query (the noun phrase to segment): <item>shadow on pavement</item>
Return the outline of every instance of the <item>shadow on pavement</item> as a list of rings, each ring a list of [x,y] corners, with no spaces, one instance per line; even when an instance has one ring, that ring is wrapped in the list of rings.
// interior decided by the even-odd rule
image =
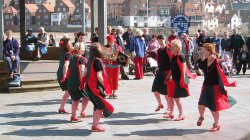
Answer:
[[[32,106],[45,105],[49,105],[60,104],[61,100],[60,99],[57,99],[53,100],[46,100],[39,102],[33,102],[21,103],[9,104],[5,106]]]
[[[104,124],[115,125],[141,125],[150,124],[159,123],[165,121],[169,121],[165,119],[134,119],[132,120],[117,120],[109,121],[105,121]]]
[[[42,117],[50,115],[54,115],[58,113],[56,112],[37,112],[28,111],[24,112],[12,113],[0,114],[0,117],[5,118],[22,118],[37,117]]]
[[[132,135],[145,136],[182,136],[190,134],[199,134],[208,132],[208,130],[202,129],[162,129],[158,130],[150,130],[136,131],[132,132],[129,134],[115,134],[115,136],[128,136]]]
[[[147,116],[154,115],[157,113],[149,113],[151,114],[145,113],[132,113],[122,112],[118,112],[113,114],[108,118],[130,118],[142,116]]]
[[[13,121],[4,123],[0,123],[0,125],[4,125],[17,126],[34,126],[47,125],[60,124],[64,124],[71,123],[67,120],[63,120],[53,119],[37,119],[35,120],[31,120],[17,121]]]
[[[1,135],[5,135],[20,136],[27,136],[31,137],[44,136],[89,136],[91,133],[90,129],[71,129],[63,130],[59,130],[55,128],[45,128],[43,129],[23,129],[11,132],[4,133]]]

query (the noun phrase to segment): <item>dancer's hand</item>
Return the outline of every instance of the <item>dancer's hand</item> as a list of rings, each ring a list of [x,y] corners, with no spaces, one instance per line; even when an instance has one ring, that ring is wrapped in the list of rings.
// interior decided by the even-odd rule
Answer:
[[[60,82],[61,84],[62,82],[62,84],[66,82],[66,77],[63,77]]]

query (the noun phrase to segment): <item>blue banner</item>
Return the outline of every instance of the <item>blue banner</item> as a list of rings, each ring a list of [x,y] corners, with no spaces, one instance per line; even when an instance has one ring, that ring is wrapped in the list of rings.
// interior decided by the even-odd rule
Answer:
[[[180,14],[178,15],[177,15],[171,18],[171,27],[177,32],[178,36],[181,36],[182,32],[183,33],[189,34],[190,20],[186,15]]]

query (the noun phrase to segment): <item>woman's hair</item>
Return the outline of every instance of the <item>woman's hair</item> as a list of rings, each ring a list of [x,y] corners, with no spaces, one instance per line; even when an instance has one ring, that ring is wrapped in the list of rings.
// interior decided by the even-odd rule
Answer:
[[[182,49],[182,44],[180,40],[179,39],[175,39],[171,41],[171,46],[173,47],[174,46],[178,47],[179,51],[179,53]]]
[[[79,52],[79,50],[83,49],[81,48],[85,49],[84,45],[85,47],[84,43],[80,42],[76,42],[78,43],[75,43],[74,48],[74,52],[77,53]]]
[[[93,45],[90,49],[90,55],[96,57],[103,58],[103,53],[101,51],[101,47],[102,47],[100,43],[93,43]]]
[[[143,31],[140,29],[136,29],[135,34],[136,36],[140,36],[140,38],[143,34]]]
[[[207,50],[211,55],[215,55],[217,59],[218,57],[219,59],[219,54],[216,53],[215,48],[215,44],[213,43],[205,43],[203,46],[203,48]]]
[[[69,44],[70,38],[64,38],[60,40],[59,44],[60,48],[61,46],[65,52],[73,51],[71,50],[73,49],[69,47]]]
[[[154,34],[152,35],[152,39],[155,38],[157,38],[157,36],[158,35]]]

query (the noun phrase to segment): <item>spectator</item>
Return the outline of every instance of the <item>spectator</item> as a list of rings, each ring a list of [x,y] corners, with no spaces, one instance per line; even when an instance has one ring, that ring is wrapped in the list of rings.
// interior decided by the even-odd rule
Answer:
[[[193,44],[194,48],[192,57],[193,59],[193,63],[196,64],[196,62],[198,59],[199,51],[199,47],[196,41],[200,34],[198,31],[195,35],[195,38],[192,39]]]
[[[245,75],[246,71],[246,66],[248,62],[249,58],[249,52],[247,50],[247,46],[245,46],[245,48],[244,46],[242,50],[239,54],[237,60],[238,65],[236,74],[239,75],[239,74],[241,70],[241,67],[243,71],[243,75]],[[242,67],[243,65],[243,69]]]
[[[73,43],[72,43],[74,47],[75,42],[76,44],[78,40],[77,35],[79,33],[74,33],[74,36],[75,38]]]
[[[25,37],[25,46],[26,50],[29,54],[29,57],[33,60],[34,60],[35,50],[35,46],[37,42],[37,39],[33,33],[33,32],[32,28],[30,28],[26,31],[28,32],[26,36]]]
[[[249,36],[246,42],[246,44],[249,52],[250,48],[250,36]],[[250,67],[250,58],[249,56],[248,65],[248,70]]]
[[[237,60],[238,56],[240,52],[243,47],[243,46],[245,43],[244,37],[241,35],[239,33],[237,28],[236,28],[234,29],[233,30],[233,35],[231,37],[231,48],[233,51],[233,64],[236,68],[237,70],[237,63],[238,65]]]
[[[207,43],[211,43],[210,39],[207,35],[207,30],[206,29],[202,29],[202,33],[200,35],[197,39],[196,41],[199,47],[203,47],[203,44]]]
[[[91,40],[93,43],[96,42],[98,42],[98,27],[95,28],[95,33],[92,35]]]
[[[152,40],[151,35],[150,37],[148,28],[144,28],[143,31],[143,36],[145,40],[146,45],[148,46],[148,42]]]
[[[229,55],[227,56],[232,57],[231,52],[231,40],[229,36],[229,34],[226,30],[226,32],[224,32],[224,38],[221,39],[221,47],[223,51],[222,59],[223,58],[224,58],[225,55]]]
[[[143,65],[144,57],[146,46],[144,39],[142,36],[143,34],[142,30],[138,29],[137,31],[136,29],[136,37],[135,37],[133,42],[131,44],[130,48],[130,52],[136,51],[135,52],[136,55],[134,59],[135,67],[135,77],[134,79],[140,80],[138,79],[143,79],[144,75],[143,69]]]
[[[124,38],[122,36],[124,32],[124,31],[122,27],[121,26],[117,26],[117,30],[116,33],[117,31],[116,40],[116,44],[117,44],[121,47],[123,52],[126,50],[125,45],[126,45],[126,41],[122,39]],[[129,78],[126,73],[123,66],[120,66],[120,68],[121,78],[125,80],[128,80]]]
[[[152,58],[156,59],[157,51],[159,48],[160,47],[158,42],[157,37],[156,35],[153,35],[151,40],[148,44],[147,49],[147,55]]]
[[[183,35],[184,41],[183,39],[182,44],[183,48],[182,46],[182,52],[184,55],[186,59],[186,63],[189,70],[190,70],[194,69],[192,67],[191,58],[194,48],[193,43],[190,39],[188,35],[185,33]]]
[[[108,26],[107,29],[107,34],[111,35],[109,34],[111,34],[112,26]]]
[[[175,30],[173,29],[169,30],[171,31],[171,34],[168,38],[168,44],[170,44],[172,40],[176,39],[180,39],[179,38],[177,35]]]
[[[128,31],[124,33],[122,37],[123,37],[123,40],[125,40],[127,44],[125,45],[125,49],[128,50],[129,50],[131,44],[131,40],[132,42],[135,36],[133,32],[133,27],[131,26],[129,26],[127,30]]]
[[[50,34],[49,37],[49,46],[53,46],[56,47],[55,39],[54,38],[52,34]]]
[[[45,46],[46,48],[48,44],[48,39],[47,34],[44,29],[45,28],[41,27],[39,29],[39,33],[37,37],[38,42],[37,43],[37,55],[36,60],[38,60],[42,57],[41,56],[40,48]]]
[[[8,64],[9,74],[10,78],[14,78],[12,77],[15,75],[13,74],[18,72],[17,69],[20,61],[19,54],[20,49],[19,48],[19,44],[17,40],[12,37],[12,32],[13,31],[10,30],[6,31],[6,33],[7,38],[3,43],[4,53]]]
[[[216,53],[218,53],[221,57],[221,41],[219,37],[218,39],[218,35],[216,31],[215,33],[214,31],[213,36],[210,40],[212,44],[213,42],[215,45]]]
[[[116,37],[116,29],[114,28],[112,28],[110,36],[111,35],[112,35]]]

